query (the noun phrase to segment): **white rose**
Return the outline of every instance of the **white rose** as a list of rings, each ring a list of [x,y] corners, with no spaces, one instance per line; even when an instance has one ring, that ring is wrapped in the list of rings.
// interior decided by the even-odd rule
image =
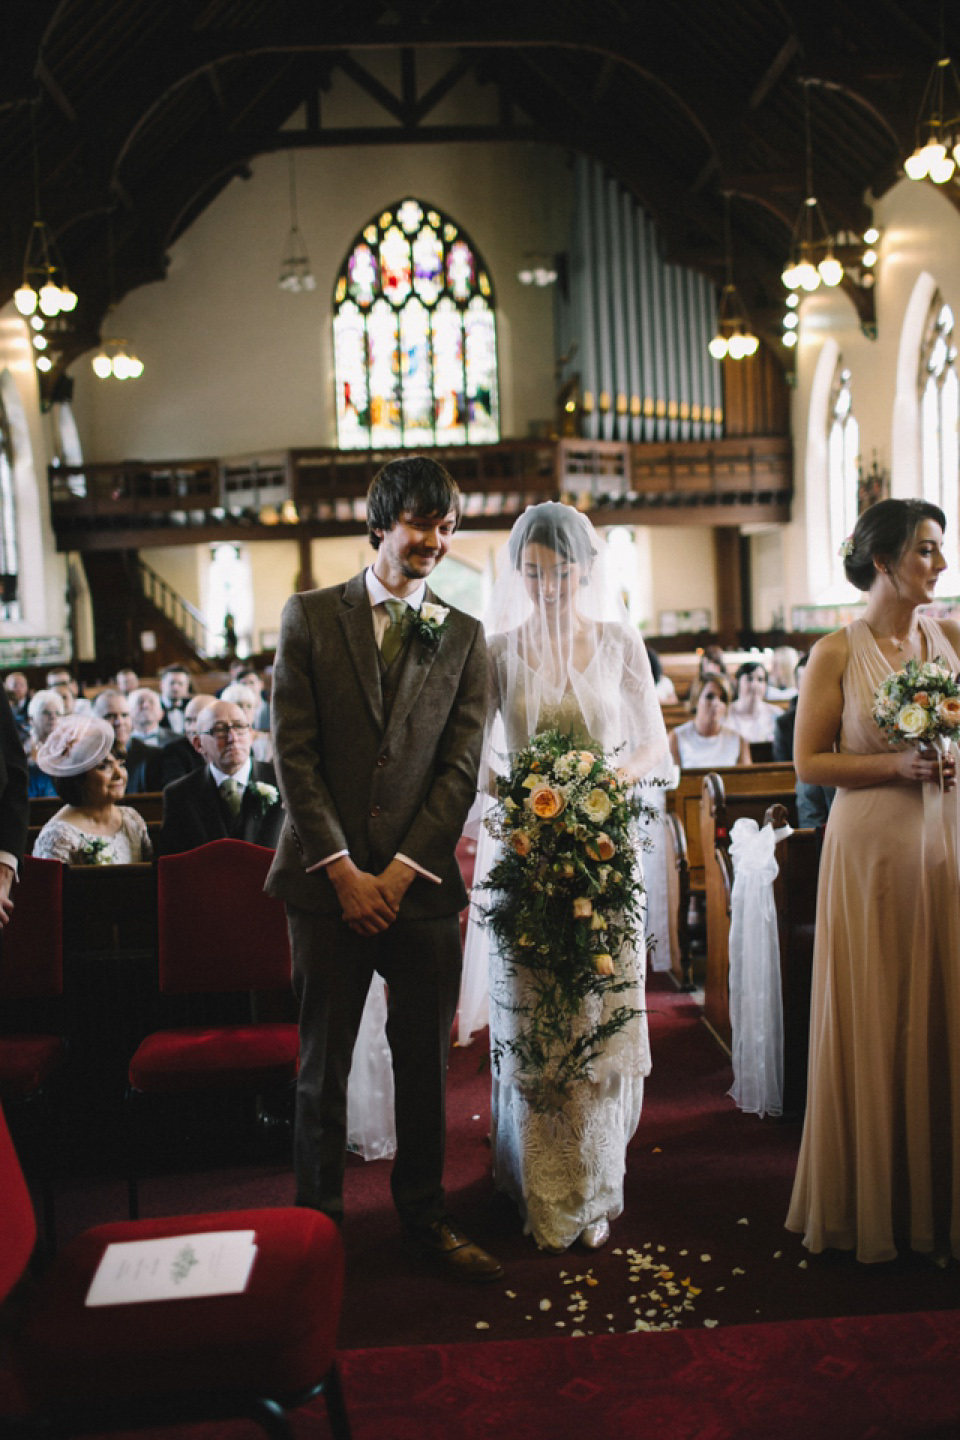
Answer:
[[[582,799],[580,807],[585,815],[595,824],[602,824],[612,811],[612,803],[607,792],[598,788],[594,788]]]
[[[420,611],[421,618],[429,623],[435,624],[439,626],[445,622],[450,608],[428,602],[424,602],[421,606]]]
[[[928,727],[929,722],[927,713],[922,706],[912,703],[904,706],[900,711],[897,717],[897,727],[901,733],[909,738],[915,738],[921,736]]]

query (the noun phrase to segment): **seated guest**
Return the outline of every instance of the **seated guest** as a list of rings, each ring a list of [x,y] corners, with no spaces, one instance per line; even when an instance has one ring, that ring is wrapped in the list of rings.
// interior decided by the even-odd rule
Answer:
[[[176,745],[159,746],[148,744],[134,736],[129,701],[116,689],[106,689],[98,694],[94,702],[94,713],[113,726],[116,742],[125,750],[127,771],[127,794],[158,793],[167,784],[191,771],[193,750],[184,740]]]
[[[681,769],[722,767],[749,764],[751,759],[749,746],[744,738],[725,723],[732,696],[730,684],[725,675],[713,674],[695,682],[691,695],[691,703],[694,707],[694,718],[669,732],[668,741],[671,756]]]
[[[53,859],[72,865],[91,865],[137,863],[150,859],[152,852],[146,824],[138,811],[120,804],[126,789],[126,773],[123,751],[116,743],[112,725],[95,716],[73,715],[60,721],[38,751],[37,762],[44,773],[50,776],[64,805],[42,828],[32,851],[38,858]]]
[[[141,687],[133,692],[128,698],[133,726],[133,735],[148,745],[164,746],[178,742],[181,737],[168,727],[162,727],[163,707],[159,694],[148,687]]]
[[[266,733],[270,731],[270,705],[269,698],[265,692],[264,681],[256,669],[248,665],[238,671],[234,683],[243,684],[254,690],[257,697],[258,705],[257,712],[253,721],[255,729]]]
[[[204,768],[169,785],[164,791],[160,849],[163,854],[181,853],[220,838],[236,838],[275,849],[284,819],[273,765],[251,759],[252,729],[243,709],[231,702],[219,700],[200,710],[193,745],[204,761]]]
[[[8,674],[4,680],[4,687],[21,741],[25,746],[30,729],[30,723],[28,709],[30,694],[29,684],[23,672],[14,671]]]
[[[672,680],[664,673],[662,663],[657,652],[648,646],[647,651],[655,684],[656,694],[661,704],[677,703],[678,697]]]
[[[160,725],[180,735],[184,734],[184,721],[183,712],[191,694],[192,684],[190,673],[183,665],[171,664],[162,669],[160,677],[160,696],[163,713]]]
[[[90,714],[92,709],[90,702],[81,696],[79,684],[68,667],[58,667],[48,671],[46,679],[46,688],[58,689],[65,700],[65,714],[81,713]],[[70,691],[70,699],[66,697],[64,690],[59,687],[65,687]]]
[[[797,666],[801,658],[800,653],[792,646],[781,646],[774,649],[772,653],[766,699],[771,700],[790,700],[795,698],[798,692],[795,678]]]
[[[128,697],[140,686],[140,681],[136,671],[128,666],[118,670],[114,681],[115,687],[122,694]]]
[[[197,722],[201,711],[214,702],[215,697],[208,694],[198,694],[191,697],[184,710],[184,736],[185,748],[189,749],[190,764],[183,773],[190,773],[194,770],[204,769],[205,762],[194,746],[194,740],[197,730]]]
[[[768,681],[767,671],[762,663],[750,661],[740,665],[736,672],[734,681],[735,697],[730,707],[727,724],[742,734],[749,744],[770,744],[773,739],[774,722],[780,712],[765,700]]]
[[[797,778],[796,785],[798,824],[799,828],[816,828],[825,824],[835,793],[835,788],[806,783]],[[773,759],[780,762],[793,761],[793,746],[798,694],[793,699],[789,709],[777,717],[774,728]],[[803,654],[798,660],[795,671],[795,685],[798,693],[808,656]]]
[[[64,715],[63,700],[55,690],[45,689],[36,692],[29,702],[28,709],[30,730],[25,748],[28,762],[28,797],[57,796],[51,778],[40,770],[37,764],[37,752]]]
[[[698,670],[698,678],[702,679],[709,675],[718,674],[727,675],[726,660],[722,648],[718,645],[708,645],[702,650]]]
[[[237,682],[226,687],[221,693],[221,698],[238,705],[244,712],[251,725],[253,738],[251,752],[255,760],[272,761],[273,757],[272,741],[269,731],[262,730],[256,723],[256,717],[261,705],[257,693],[245,683]]]

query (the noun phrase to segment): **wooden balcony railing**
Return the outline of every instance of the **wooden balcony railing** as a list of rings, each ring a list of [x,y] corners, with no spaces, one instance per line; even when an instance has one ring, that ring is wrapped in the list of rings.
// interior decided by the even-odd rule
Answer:
[[[788,437],[742,438],[715,441],[633,445],[585,440],[515,440],[492,446],[440,448],[428,452],[449,469],[464,494],[464,524],[474,528],[508,526],[527,504],[562,496],[572,499],[599,523],[717,523],[716,509],[723,510],[722,524],[788,519],[792,492],[792,448]],[[60,549],[184,542],[183,528],[192,529],[199,541],[211,533],[263,527],[262,539],[277,525],[315,535],[355,532],[364,525],[366,491],[376,470],[405,451],[344,451],[319,447],[222,460],[143,462],[50,467],[49,480],[52,520]]]

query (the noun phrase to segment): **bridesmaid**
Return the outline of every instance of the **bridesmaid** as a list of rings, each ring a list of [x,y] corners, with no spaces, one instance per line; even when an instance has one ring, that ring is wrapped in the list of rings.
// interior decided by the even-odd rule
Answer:
[[[905,1247],[945,1265],[960,1254],[960,884],[955,745],[940,768],[935,753],[905,744],[892,749],[872,717],[877,686],[909,661],[940,661],[955,674],[960,670],[960,625],[923,614],[947,565],[943,552],[944,514],[928,501],[888,499],[864,511],[844,548],[846,577],[868,597],[863,617],[815,644],[800,691],[794,741],[798,778],[809,784],[838,787],[826,828],[818,892],[810,1037],[809,1092],[799,1163],[787,1224],[813,1253],[829,1248],[853,1250],[861,1262],[889,1262]]]

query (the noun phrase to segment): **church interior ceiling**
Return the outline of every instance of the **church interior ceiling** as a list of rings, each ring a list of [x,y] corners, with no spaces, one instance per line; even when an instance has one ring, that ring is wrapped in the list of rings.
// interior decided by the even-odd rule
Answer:
[[[109,306],[139,286],[163,281],[171,247],[234,178],[246,176],[258,156],[291,149],[362,144],[543,141],[593,156],[639,201],[658,225],[666,258],[724,282],[727,214],[734,278],[760,334],[777,335],[784,306],[780,274],[807,190],[811,154],[817,200],[851,268],[842,282],[868,325],[873,303],[855,263],[875,200],[895,184],[913,147],[925,88],[940,54],[960,55],[960,5],[927,0],[514,0],[468,5],[459,0],[29,0],[8,0],[0,24],[0,304],[19,286],[32,223],[42,215],[80,303],[55,328],[48,396],[71,361],[97,347]],[[468,82],[491,98],[474,123],[445,124],[443,101]],[[344,85],[359,88],[373,105],[373,123],[352,127],[338,123],[330,100]],[[954,201],[960,194],[956,177],[942,188]]]

